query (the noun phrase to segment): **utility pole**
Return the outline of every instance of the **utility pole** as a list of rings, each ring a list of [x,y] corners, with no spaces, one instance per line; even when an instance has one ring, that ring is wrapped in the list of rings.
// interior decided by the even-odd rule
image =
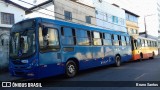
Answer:
[[[145,33],[145,38],[147,38],[148,37],[147,33],[146,24],[146,20],[144,15],[144,21]]]
[[[146,17],[155,15],[157,14],[152,14],[144,16],[144,21],[145,33],[145,38],[149,37],[148,36],[147,29],[146,21]]]

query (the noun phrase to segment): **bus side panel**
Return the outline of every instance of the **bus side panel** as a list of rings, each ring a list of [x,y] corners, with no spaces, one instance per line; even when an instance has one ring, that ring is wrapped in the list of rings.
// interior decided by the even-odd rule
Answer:
[[[114,58],[115,58],[114,51],[114,46],[104,46],[104,51],[105,59],[107,62],[107,64],[111,64],[115,63]]]
[[[90,67],[97,67],[102,65],[101,61],[104,60],[104,50],[103,46],[92,46],[92,52],[93,58],[91,62],[89,62]]]
[[[80,66],[81,70],[84,69],[96,67],[106,65],[113,63],[113,61],[111,57],[109,61],[109,57],[108,56],[111,55],[111,54],[108,55],[108,54],[107,52],[107,56],[106,58],[105,55],[105,51],[103,50],[105,50],[103,46],[93,46],[92,49],[92,59],[88,60],[83,60],[80,62]],[[111,53],[113,51],[109,52]]]
[[[131,48],[130,46],[122,46],[121,48],[121,52],[119,52],[123,54],[121,54],[122,56],[121,57],[123,58],[121,59],[123,63],[124,62],[128,61],[132,59],[132,55]]]
[[[118,53],[121,57],[123,54],[123,50],[122,52],[120,46],[115,46],[113,47],[114,55],[114,61],[117,54],[118,56]]]
[[[52,52],[48,52],[46,53],[39,53],[39,71],[38,69],[39,73],[39,76],[40,78],[52,76],[60,74],[63,74],[64,72],[64,66],[62,62],[60,61],[62,60],[57,58],[58,53]]]
[[[123,62],[131,60],[132,56],[131,47],[129,46],[115,46],[114,51],[114,55],[118,55],[118,53],[121,57],[121,62]]]
[[[74,51],[70,52],[65,52],[64,50],[63,55],[63,62],[65,62],[71,58],[76,58],[78,60],[79,64],[79,69],[82,70],[80,69],[85,69],[91,67],[88,63],[88,62],[92,60],[92,52],[91,51],[92,47],[88,46],[75,46],[74,49]]]

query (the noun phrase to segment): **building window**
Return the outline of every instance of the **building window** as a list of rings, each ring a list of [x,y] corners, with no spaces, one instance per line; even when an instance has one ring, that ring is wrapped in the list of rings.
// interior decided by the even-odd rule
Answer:
[[[136,30],[136,34],[139,34],[138,30]]]
[[[91,16],[86,16],[86,23],[91,24]]]
[[[131,30],[131,34],[134,34],[134,29],[129,29]]]
[[[100,4],[101,2],[102,4],[102,0],[98,0]]]
[[[14,14],[7,13],[1,12],[1,22],[2,24],[6,24],[13,25],[14,23]]]
[[[131,22],[136,22],[137,24],[138,20],[138,17],[135,16],[127,13],[124,15],[126,16],[126,20],[133,21]]]
[[[136,30],[137,32],[137,30],[134,29],[133,31],[135,32],[132,34],[137,34]]]
[[[108,21],[108,14],[106,14],[106,21]]]
[[[72,13],[68,11],[64,11],[65,16],[65,20],[72,20]]]
[[[129,20],[129,14],[126,13],[125,16],[126,16],[126,20]]]
[[[98,14],[98,11],[96,9],[95,13]]]
[[[114,16],[112,16],[112,22],[114,23],[118,23],[118,17]]]

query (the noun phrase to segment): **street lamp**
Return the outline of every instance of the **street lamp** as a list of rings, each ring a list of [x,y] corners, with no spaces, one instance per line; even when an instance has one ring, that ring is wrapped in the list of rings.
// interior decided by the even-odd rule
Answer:
[[[144,16],[144,20],[145,32],[145,37],[147,38],[148,37],[147,33],[146,24],[146,17],[155,15],[157,14],[152,14]]]

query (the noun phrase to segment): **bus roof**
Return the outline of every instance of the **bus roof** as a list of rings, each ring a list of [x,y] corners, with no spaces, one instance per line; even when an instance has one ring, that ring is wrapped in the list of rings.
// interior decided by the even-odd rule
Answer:
[[[133,39],[142,39],[154,41],[158,41],[155,39],[149,38],[141,37],[143,36],[139,36],[136,38]]]
[[[100,32],[104,32],[112,34],[114,33],[115,34],[126,35],[130,36],[125,32],[122,32],[109,29],[102,29],[98,27],[94,26],[96,27],[92,26],[88,26],[80,24],[70,22],[59,20],[47,19],[49,18],[35,17],[37,18],[32,18],[21,21],[21,22],[29,20],[38,19],[36,20],[40,19],[42,22],[47,23],[51,23],[52,25],[52,23],[60,25],[67,26],[69,27],[82,29],[87,30]]]

